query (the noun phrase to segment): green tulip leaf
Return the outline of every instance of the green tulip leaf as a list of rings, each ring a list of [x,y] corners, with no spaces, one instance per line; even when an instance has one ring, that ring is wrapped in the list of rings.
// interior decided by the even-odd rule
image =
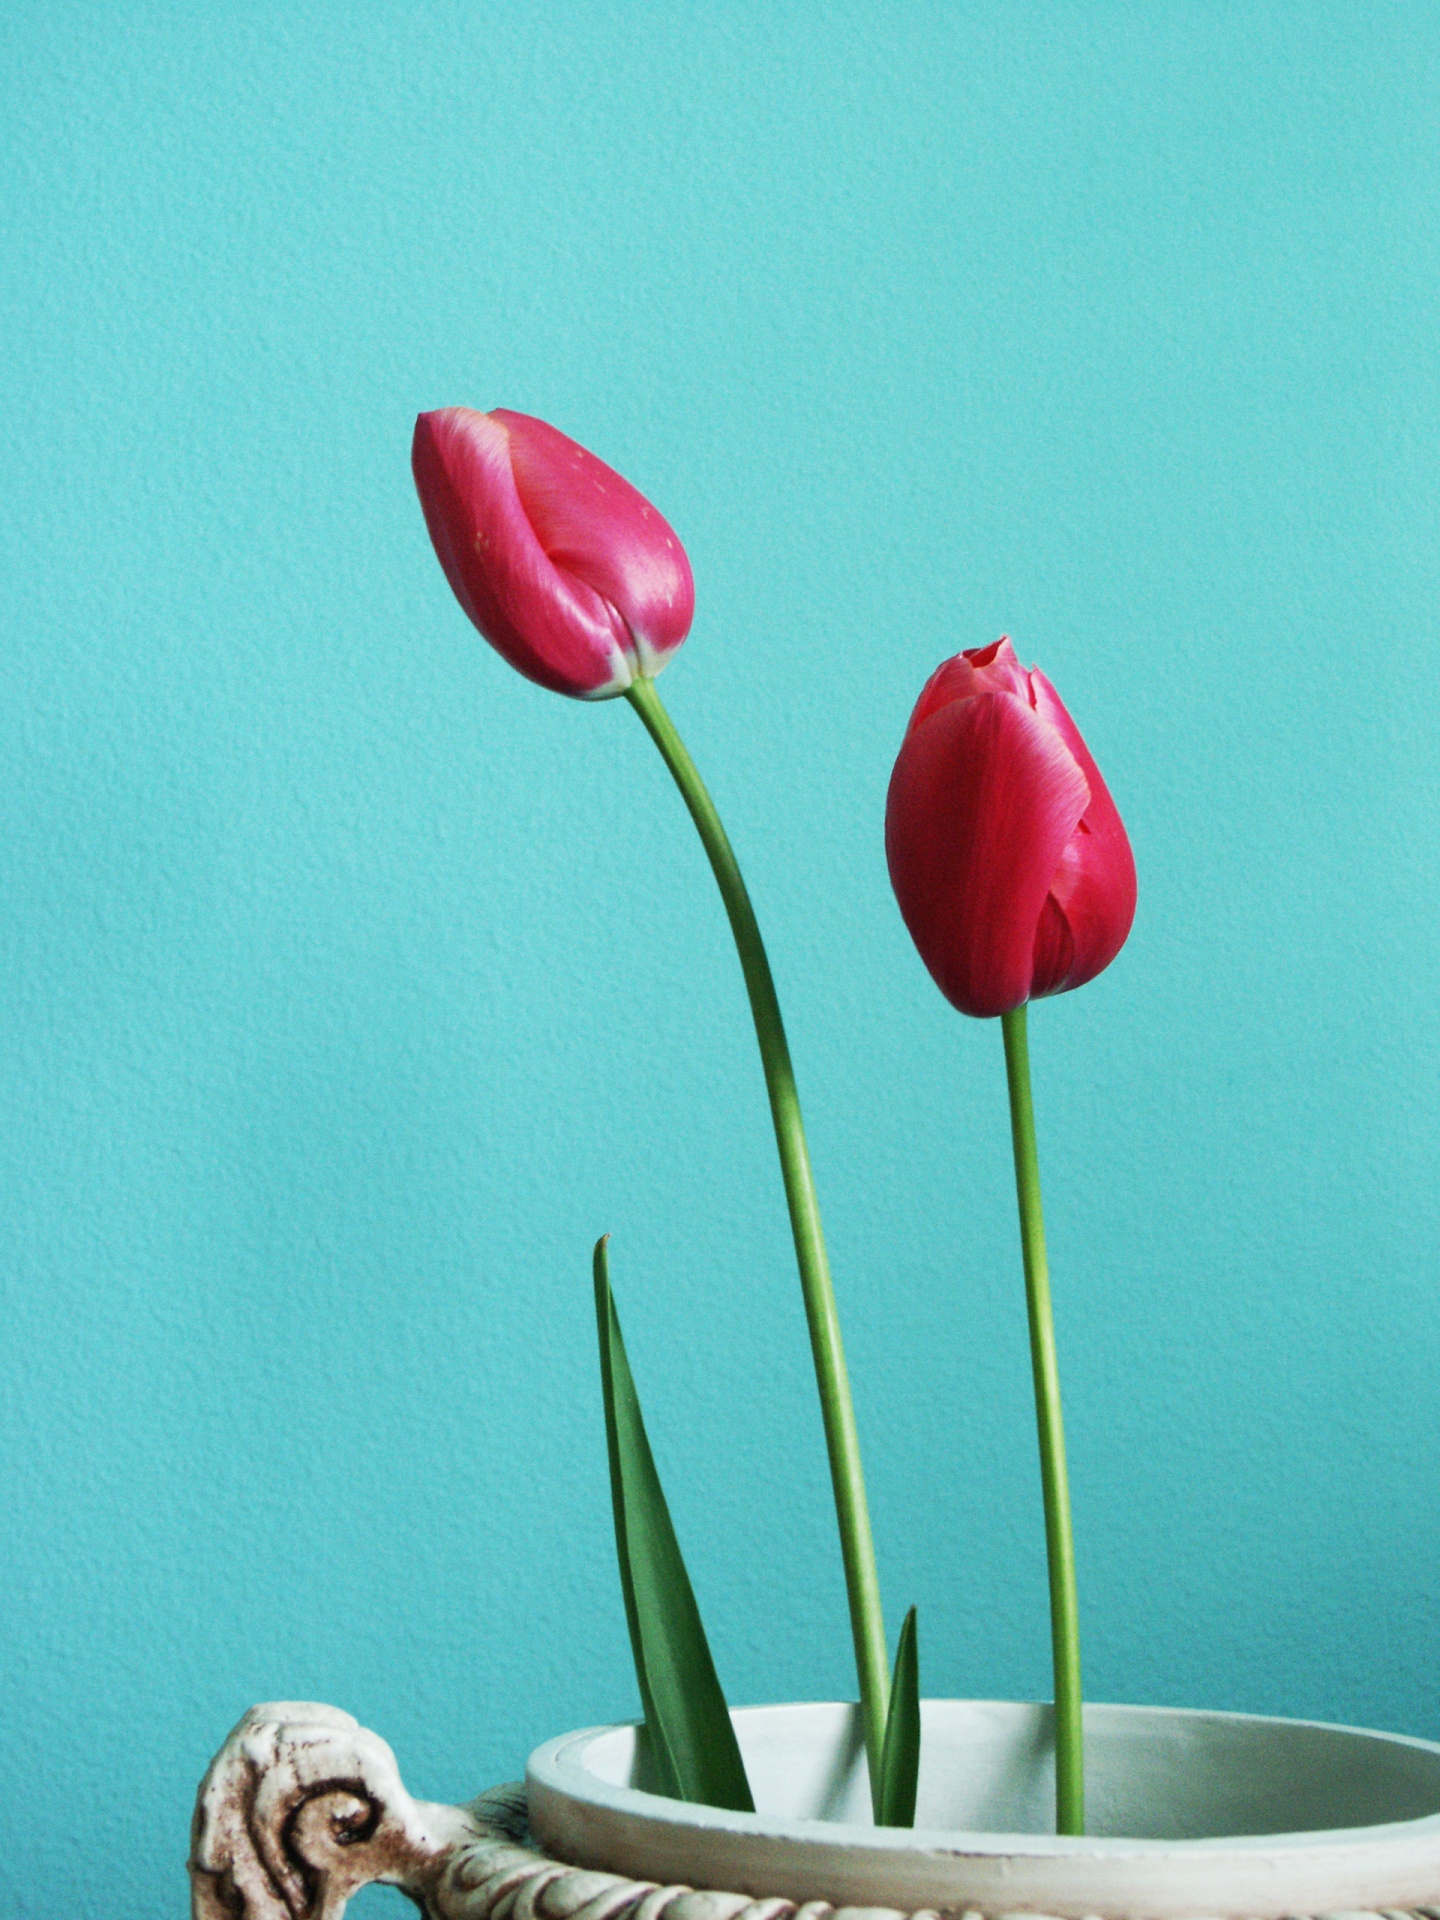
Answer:
[[[648,1769],[654,1790],[685,1801],[750,1812],[754,1804],[735,1734],[652,1454],[623,1341],[608,1275],[607,1237],[597,1243],[594,1255],[594,1280],[607,1437],[619,1569],[645,1723]]]
[[[899,1638],[881,1758],[876,1823],[882,1826],[909,1828],[914,1826],[920,1752],[920,1714],[916,1610],[913,1605],[906,1615]]]

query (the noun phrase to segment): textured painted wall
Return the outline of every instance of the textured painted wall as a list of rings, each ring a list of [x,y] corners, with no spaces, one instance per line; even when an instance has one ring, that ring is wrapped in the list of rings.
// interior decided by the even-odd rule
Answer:
[[[405,460],[418,407],[503,403],[553,418],[649,491],[688,544],[700,589],[696,632],[663,684],[746,861],[788,1010],[851,1349],[891,1626],[918,1600],[927,1691],[1036,1695],[1047,1687],[1043,1568],[998,1030],[951,1014],[915,959],[890,898],[879,837],[884,784],[910,702],[939,657],[1005,631],[1057,681],[1130,822],[1143,889],[1133,940],[1107,976],[1032,1018],[1093,1696],[1294,1712],[1440,1734],[1440,1301],[1437,1297],[1437,223],[1440,14],[1414,4],[474,4],[236,0],[211,8],[91,3],[14,7],[1,22],[0,363],[0,1284],[4,1284],[0,1903],[8,1915],[179,1913],[188,1802],[210,1751],[248,1702],[277,1695],[332,1700],[388,1734],[416,1791],[449,1798],[515,1774],[540,1737],[634,1710],[607,1515],[586,1259],[608,1228],[632,1355],[731,1699],[836,1695],[850,1688],[843,1603],[797,1292],[737,968],[690,826],[629,709],[570,705],[516,679],[464,625],[427,547]]]

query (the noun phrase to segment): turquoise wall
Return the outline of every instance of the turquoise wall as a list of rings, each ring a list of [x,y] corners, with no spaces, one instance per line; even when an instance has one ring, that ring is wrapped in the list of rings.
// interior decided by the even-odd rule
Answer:
[[[731,1699],[844,1695],[852,1679],[808,1354],[739,974],[698,845],[632,712],[567,703],[517,679],[464,624],[428,548],[406,463],[417,408],[502,403],[553,419],[649,492],[688,544],[699,588],[695,634],[662,683],[746,862],[788,1010],[851,1352],[890,1622],[918,1601],[926,1691],[1033,1696],[1047,1689],[1043,1561],[998,1030],[952,1013],[913,954],[889,894],[880,837],[885,781],[911,701],[939,658],[1008,631],[1065,695],[1128,818],[1142,881],[1135,934],[1109,974],[1032,1018],[1092,1697],[1300,1713],[1440,1735],[1440,1341],[1437,519],[1440,12],[1406,4],[591,3],[227,0],[216,8],[90,2],[15,7],[0,21],[4,646],[0,656],[0,1220],[4,1328],[0,1906],[10,1916],[179,1914],[189,1800],[210,1752],[249,1702],[281,1695],[340,1703],[388,1735],[416,1792],[450,1798],[515,1775],[538,1739],[635,1709],[609,1530],[586,1257],[607,1228],[637,1377]]]

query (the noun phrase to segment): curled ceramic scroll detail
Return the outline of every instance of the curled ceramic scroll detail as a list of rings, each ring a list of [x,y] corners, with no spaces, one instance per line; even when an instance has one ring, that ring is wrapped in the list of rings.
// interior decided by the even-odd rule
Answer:
[[[357,1888],[376,1880],[402,1886],[422,1903],[459,1845],[480,1832],[463,1809],[414,1801],[404,1788],[390,1747],[343,1711],[313,1703],[279,1702],[253,1707],[233,1730],[208,1770],[197,1797],[190,1863],[193,1920],[338,1920]]]

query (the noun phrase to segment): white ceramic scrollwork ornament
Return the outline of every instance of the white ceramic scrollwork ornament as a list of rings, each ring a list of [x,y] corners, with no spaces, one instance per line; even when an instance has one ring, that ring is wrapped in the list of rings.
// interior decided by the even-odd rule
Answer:
[[[357,1888],[376,1880],[400,1885],[423,1898],[458,1844],[477,1832],[461,1809],[415,1802],[405,1790],[389,1745],[344,1712],[319,1704],[281,1702],[253,1707],[233,1730],[208,1771],[197,1798],[190,1856],[194,1920],[337,1920]]]

